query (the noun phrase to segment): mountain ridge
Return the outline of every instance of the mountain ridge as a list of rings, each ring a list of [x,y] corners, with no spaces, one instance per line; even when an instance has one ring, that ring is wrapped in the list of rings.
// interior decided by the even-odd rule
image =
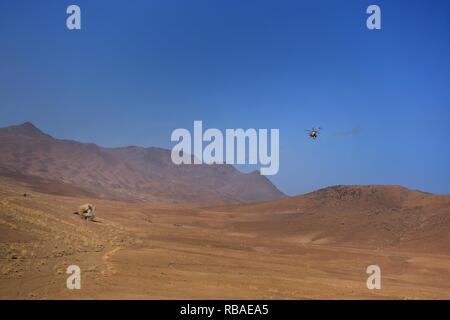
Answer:
[[[84,143],[73,140],[56,139],[40,130],[30,122],[18,125],[0,128],[0,171],[22,175],[70,184],[102,197],[126,200],[152,201],[156,200],[173,202],[207,204],[259,202],[259,201],[279,199],[285,196],[266,177],[252,173],[243,173],[230,165],[174,165],[170,160],[171,151],[162,148],[129,146],[113,148],[105,148],[93,143]]]

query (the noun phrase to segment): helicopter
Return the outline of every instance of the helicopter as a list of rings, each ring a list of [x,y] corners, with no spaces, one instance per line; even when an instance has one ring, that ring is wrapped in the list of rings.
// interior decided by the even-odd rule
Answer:
[[[313,139],[316,139],[317,138],[319,133],[322,129],[321,127],[315,128],[314,127],[310,130],[306,129],[304,130],[308,132],[308,136]]]

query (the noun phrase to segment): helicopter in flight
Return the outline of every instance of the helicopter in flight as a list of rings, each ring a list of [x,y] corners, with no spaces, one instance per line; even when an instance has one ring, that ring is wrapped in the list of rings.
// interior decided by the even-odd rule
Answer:
[[[317,138],[319,133],[322,129],[321,127],[315,128],[314,127],[310,130],[306,129],[304,130],[308,132],[308,136],[313,139],[316,139]]]

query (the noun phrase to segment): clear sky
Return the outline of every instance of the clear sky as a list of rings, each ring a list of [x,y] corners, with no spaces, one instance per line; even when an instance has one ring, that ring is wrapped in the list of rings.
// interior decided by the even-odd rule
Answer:
[[[204,127],[227,128],[280,128],[280,172],[270,178],[281,190],[289,194],[299,194],[321,187],[338,184],[400,184],[411,188],[438,193],[450,193],[450,0],[333,1],[237,0],[65,1],[61,0],[45,1],[0,0],[0,127],[29,121],[55,137],[96,143],[103,146],[139,145],[171,148],[170,135],[175,128],[192,128],[194,120],[203,120]],[[66,27],[66,7],[71,4],[80,5],[82,15],[82,31],[69,31]],[[371,4],[379,4],[382,14],[382,30],[369,31],[366,27],[366,7]],[[319,125],[325,129],[317,141],[308,140],[303,130]]]

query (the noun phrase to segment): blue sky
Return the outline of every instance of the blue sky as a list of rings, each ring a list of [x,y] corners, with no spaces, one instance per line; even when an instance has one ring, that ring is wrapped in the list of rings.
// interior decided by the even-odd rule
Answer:
[[[445,0],[337,1],[183,0],[143,1],[0,1],[0,127],[30,121],[46,132],[56,137],[96,143],[103,146],[119,146],[130,145],[171,147],[170,134],[176,128],[192,128],[194,120],[202,120],[205,128],[280,128],[280,172],[269,178],[287,194],[297,194],[334,184],[396,184],[437,193],[450,193],[450,2]],[[66,27],[66,9],[69,4],[80,5],[82,13],[82,31],[69,31]],[[382,30],[371,31],[366,28],[366,7],[378,3],[382,12]],[[324,128],[320,140],[313,142],[306,138],[304,129],[319,126]]]

